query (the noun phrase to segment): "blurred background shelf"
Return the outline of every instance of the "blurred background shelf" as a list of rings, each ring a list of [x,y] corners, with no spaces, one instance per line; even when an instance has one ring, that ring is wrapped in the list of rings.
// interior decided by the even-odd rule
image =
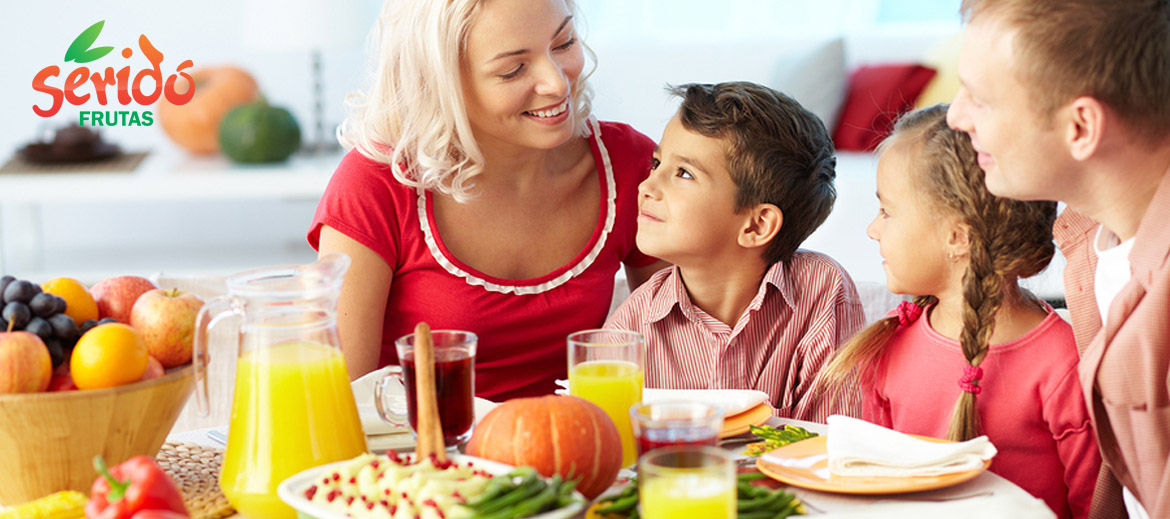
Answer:
[[[0,175],[0,272],[38,281],[58,276],[72,276],[88,284],[116,274],[220,275],[258,266],[312,261],[316,256],[303,237],[329,178],[342,156],[340,151],[314,156],[296,155],[285,163],[262,165],[237,165],[220,156],[194,157],[164,146],[152,153],[133,173],[45,173]]]

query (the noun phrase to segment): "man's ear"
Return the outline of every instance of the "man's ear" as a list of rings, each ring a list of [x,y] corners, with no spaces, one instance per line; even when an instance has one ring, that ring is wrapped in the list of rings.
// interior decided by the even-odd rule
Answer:
[[[970,236],[970,226],[964,222],[954,221],[947,226],[946,244],[948,249],[948,256],[953,260],[969,256],[971,247]]]
[[[738,243],[745,248],[753,248],[767,245],[781,229],[783,222],[783,213],[777,206],[767,203],[761,203],[747,210],[748,218],[738,237]]]
[[[1082,161],[1091,157],[1098,149],[1101,144],[1106,123],[1107,109],[1099,100],[1089,96],[1082,96],[1075,99],[1063,110],[1067,129],[1065,139],[1071,155],[1075,160]]]

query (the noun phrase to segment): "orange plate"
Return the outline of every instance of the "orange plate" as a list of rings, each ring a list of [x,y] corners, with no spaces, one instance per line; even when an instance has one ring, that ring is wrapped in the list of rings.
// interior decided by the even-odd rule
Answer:
[[[725,418],[722,429],[719,435],[720,439],[738,435],[748,432],[750,425],[762,425],[768,421],[772,416],[772,408],[765,402],[735,415]]]
[[[992,460],[986,460],[982,468],[968,471],[937,476],[909,477],[847,477],[828,474],[827,438],[822,435],[778,448],[757,459],[757,467],[762,473],[776,480],[793,486],[821,491],[850,494],[896,494],[932,490],[952,486],[973,479],[989,467]],[[783,465],[767,461],[767,456],[776,456],[795,463]],[[807,468],[796,461],[814,457],[821,458]],[[944,441],[919,436],[919,438],[935,441]]]

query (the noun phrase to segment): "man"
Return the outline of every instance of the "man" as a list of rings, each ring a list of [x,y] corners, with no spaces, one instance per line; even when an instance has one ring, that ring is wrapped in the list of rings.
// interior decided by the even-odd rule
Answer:
[[[1126,504],[1131,516],[1170,517],[1170,383],[1170,265],[1170,92],[1170,3],[1165,0],[964,0],[962,10],[969,23],[959,61],[961,88],[948,113],[949,125],[970,135],[991,192],[1008,198],[1059,200],[1069,205],[1053,227],[1057,242],[1066,257],[1065,288],[1078,346],[1082,353],[1080,372],[1090,413],[1105,462],[1126,490]],[[1107,513],[1109,484],[1099,484],[1093,507],[1097,515]]]

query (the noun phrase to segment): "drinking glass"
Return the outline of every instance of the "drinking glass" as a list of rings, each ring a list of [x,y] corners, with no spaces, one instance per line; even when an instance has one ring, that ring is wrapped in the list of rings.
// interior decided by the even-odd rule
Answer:
[[[472,332],[452,330],[434,330],[432,334],[434,349],[434,377],[436,388],[436,397],[445,446],[449,449],[455,449],[470,438],[474,421],[474,369],[477,341],[477,336]],[[408,334],[395,341],[400,367],[390,370],[375,386],[375,405],[381,418],[389,423],[400,426],[409,424],[413,434],[417,439],[417,403],[416,374],[414,358],[414,334]],[[386,389],[392,380],[404,385],[406,415],[401,414],[402,397]]]
[[[638,459],[628,412],[631,406],[641,401],[644,382],[644,340],[641,334],[632,331],[614,330],[585,330],[568,335],[570,394],[590,401],[602,408],[612,420],[617,428],[621,440],[623,455],[623,466],[630,466]]]
[[[645,519],[662,519],[684,517],[700,517],[706,519],[735,519],[737,515],[735,466],[732,453],[715,447],[699,446],[672,446],[649,451],[640,458],[638,465],[639,504],[641,517]]]
[[[629,411],[634,436],[636,440],[639,455],[657,448],[678,445],[716,446],[718,437],[722,427],[724,413],[721,407],[710,403],[686,401],[660,401],[635,404]]]

